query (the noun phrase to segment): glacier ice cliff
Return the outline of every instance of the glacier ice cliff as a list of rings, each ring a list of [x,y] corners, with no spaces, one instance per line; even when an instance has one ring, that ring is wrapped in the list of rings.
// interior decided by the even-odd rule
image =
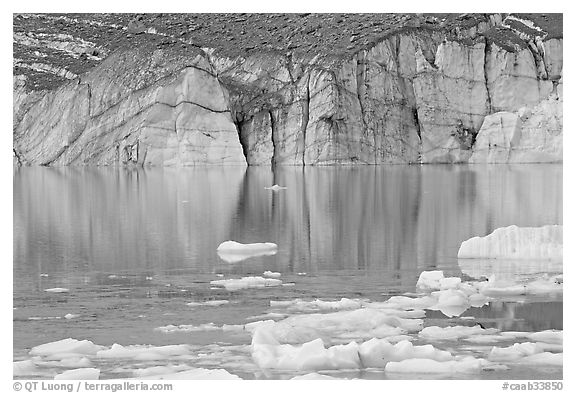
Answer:
[[[524,31],[518,31],[519,19],[496,14],[483,17],[479,23],[450,30],[423,26],[401,28],[346,56],[284,50],[253,51],[244,55],[228,56],[210,48],[148,45],[116,50],[90,70],[52,90],[36,91],[27,87],[25,76],[14,76],[14,158],[18,163],[36,165],[141,165],[145,166],[232,165],[329,165],[333,164],[562,162],[562,37],[547,37],[524,23]]]

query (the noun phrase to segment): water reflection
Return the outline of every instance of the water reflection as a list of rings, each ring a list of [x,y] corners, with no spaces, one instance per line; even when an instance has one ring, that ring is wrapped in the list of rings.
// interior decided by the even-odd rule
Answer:
[[[418,166],[302,168],[298,167],[262,168],[119,169],[114,168],[20,168],[14,172],[14,245],[15,286],[40,284],[29,278],[52,272],[154,272],[181,269],[210,272],[224,263],[217,258],[216,249],[222,241],[233,240],[244,243],[273,242],[279,245],[278,253],[228,267],[232,271],[254,268],[287,272],[311,272],[345,270],[386,271],[414,284],[416,276],[399,274],[403,270],[443,267],[458,269],[455,256],[461,242],[473,236],[484,236],[498,227],[510,225],[533,226],[562,223],[562,165],[495,165],[491,166]],[[286,186],[280,193],[264,189],[274,184]]]

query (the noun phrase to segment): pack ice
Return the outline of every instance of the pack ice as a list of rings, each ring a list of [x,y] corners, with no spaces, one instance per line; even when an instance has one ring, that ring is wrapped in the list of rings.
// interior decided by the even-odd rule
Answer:
[[[277,252],[277,244],[268,242],[264,243],[253,243],[245,244],[230,240],[222,243],[218,246],[217,251],[218,256],[223,260],[229,263],[235,263],[250,258],[260,256],[266,256],[275,255]]]
[[[563,254],[562,251],[563,242],[562,238],[563,234],[563,225],[549,225],[541,227],[520,227],[513,225],[506,227],[497,229],[489,235],[482,237],[474,237],[463,242],[460,247],[458,254],[458,258],[468,258],[477,259],[481,258],[490,259],[561,259]]]

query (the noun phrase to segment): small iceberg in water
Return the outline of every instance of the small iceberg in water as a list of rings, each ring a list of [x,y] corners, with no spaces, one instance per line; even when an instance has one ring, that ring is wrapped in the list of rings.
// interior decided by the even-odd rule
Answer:
[[[225,241],[218,246],[217,251],[218,256],[223,260],[229,263],[239,262],[252,257],[263,256],[267,256],[276,255],[278,246],[274,243],[256,243],[244,244],[233,241]]]
[[[549,260],[558,259],[562,259],[563,253],[563,225],[549,225],[541,227],[520,227],[513,225],[506,227],[497,229],[487,236],[481,237],[474,237],[462,243],[458,252],[458,258],[479,259],[545,259]]]
[[[287,187],[280,186],[277,184],[274,185],[270,187],[266,187],[264,188],[268,190],[277,191],[287,189]]]

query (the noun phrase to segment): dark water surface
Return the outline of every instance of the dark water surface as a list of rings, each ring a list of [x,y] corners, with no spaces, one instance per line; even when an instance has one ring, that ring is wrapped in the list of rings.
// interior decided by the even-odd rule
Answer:
[[[269,312],[269,300],[300,298],[314,299],[365,298],[379,302],[396,293],[413,292],[420,271],[433,269],[444,270],[446,275],[462,275],[456,256],[460,243],[473,236],[483,236],[504,225],[537,226],[562,223],[562,165],[533,165],[340,167],[312,168],[208,168],[166,169],[72,168],[18,168],[14,172],[14,359],[24,359],[32,346],[65,338],[88,339],[100,345],[186,343],[200,346],[223,342],[233,345],[250,344],[250,336],[214,332],[163,334],[153,328],[170,324],[243,324],[250,317]],[[489,326],[510,330],[562,329],[562,299],[536,298],[522,303],[502,302],[466,312]],[[266,270],[281,272],[283,281],[297,283],[293,286],[231,292],[210,289],[209,280],[262,274]],[[277,255],[257,257],[233,264],[222,261],[215,252],[219,244],[227,240],[278,243]],[[186,302],[227,299],[231,305],[191,309]],[[533,370],[516,370],[512,377],[533,378]],[[45,288],[68,287],[69,293],[46,293]],[[277,192],[264,189],[275,183],[288,188]],[[247,378],[262,377],[246,370],[236,373]],[[80,315],[70,320],[63,318],[67,313]],[[366,374],[360,377],[383,377]]]

